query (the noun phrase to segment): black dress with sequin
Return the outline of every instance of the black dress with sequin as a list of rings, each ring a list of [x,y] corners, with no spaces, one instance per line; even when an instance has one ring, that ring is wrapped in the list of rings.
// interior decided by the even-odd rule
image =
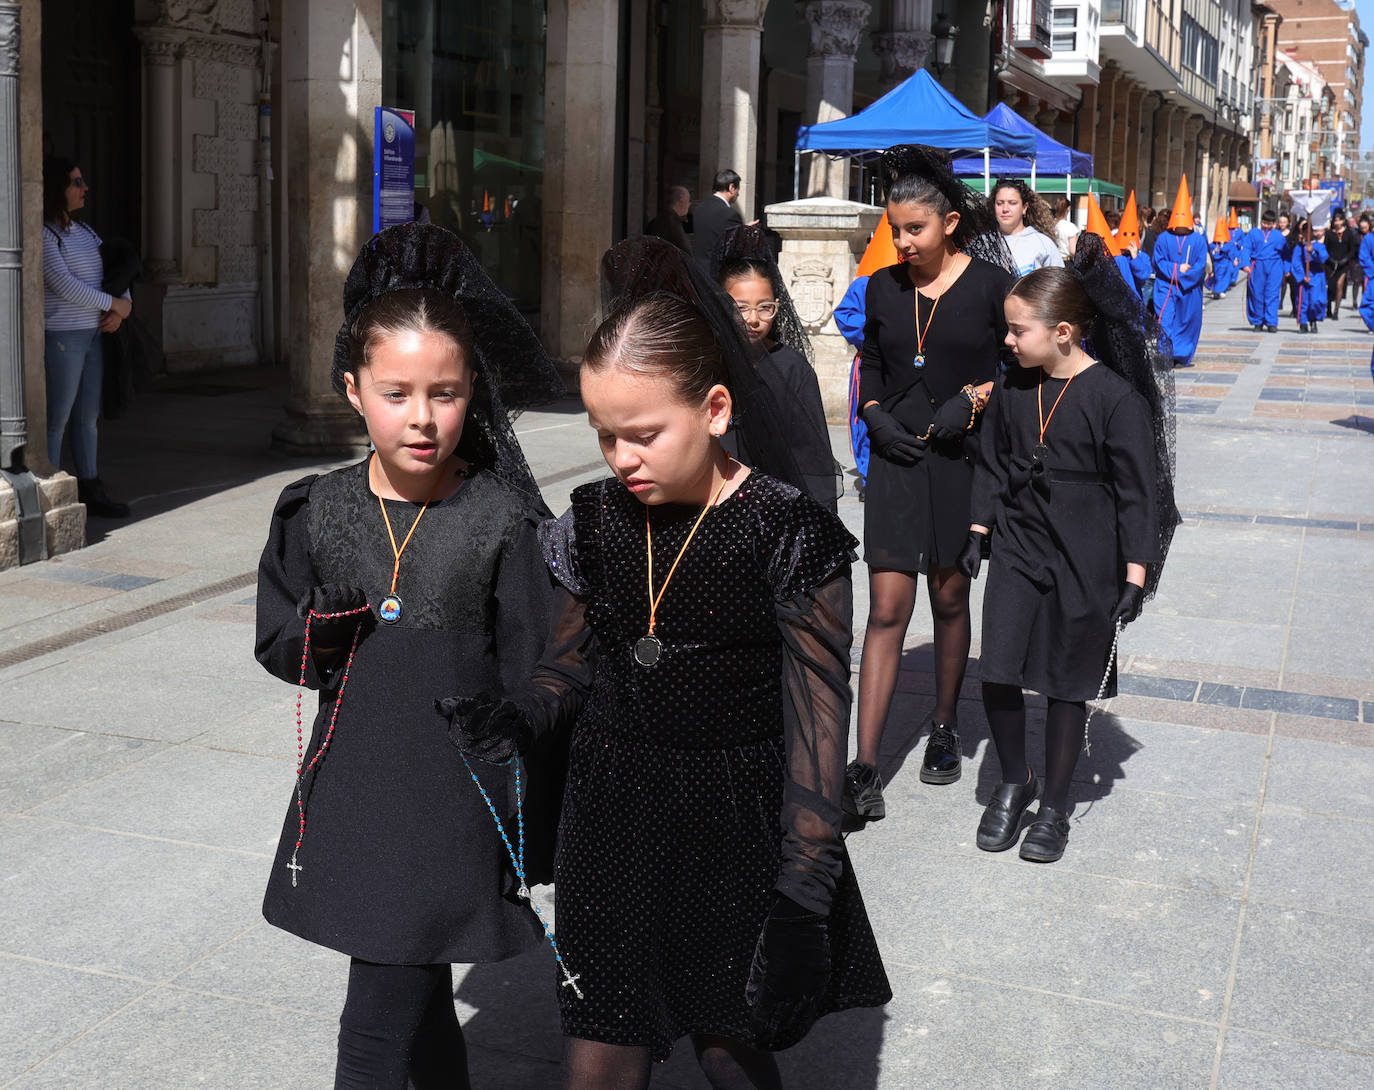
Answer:
[[[565,516],[541,528],[546,558],[571,595],[534,688],[545,698],[531,703],[536,721],[552,722],[567,710],[570,686],[586,696],[573,731],[556,869],[556,924],[564,961],[578,977],[582,997],[559,987],[564,1033],[594,1041],[647,1047],[660,1060],[684,1034],[710,1034],[753,1041],[744,991],[757,938],[779,890],[813,911],[828,912],[833,969],[822,1011],[881,1005],[892,996],[838,827],[848,721],[852,606],[849,572],[855,541],[836,517],[792,487],[755,472],[705,517],[682,558],[656,613],[663,654],[652,668],[636,663],[632,649],[648,628],[646,509],[653,528],[656,585],[684,543],[699,510],[668,506],[646,508],[616,480],[581,486]]]
[[[547,513],[543,506],[487,471],[478,471],[453,496],[430,505],[404,553],[398,587],[404,614],[394,626],[366,620],[325,757],[302,781],[307,823],[295,885],[289,870],[299,817],[293,791],[262,908],[268,922],[311,941],[375,963],[485,962],[510,957],[541,941],[535,916],[515,897],[513,873],[492,820],[434,704],[436,697],[503,692],[526,682],[544,647],[554,590],[539,549],[535,527]],[[374,610],[391,585],[392,549],[364,463],[288,485],[278,501],[259,570],[256,656],[271,673],[294,685],[299,682],[305,632],[296,606],[313,587],[328,582],[356,586],[367,593]],[[306,762],[320,748],[343,676],[340,668],[320,677],[311,662],[305,687],[319,689],[319,707],[306,752]],[[482,777],[502,817],[514,814],[507,776]],[[394,501],[387,504],[398,538],[409,528],[421,505]],[[283,752],[290,746],[288,721],[283,722]]]

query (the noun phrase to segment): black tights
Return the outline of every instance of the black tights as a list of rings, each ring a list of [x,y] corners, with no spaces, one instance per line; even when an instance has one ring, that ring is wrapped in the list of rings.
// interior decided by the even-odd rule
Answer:
[[[1086,718],[1086,702],[1048,699],[1045,740],[1046,756],[1046,771],[1042,804],[1066,813],[1069,788],[1080,750]],[[1002,769],[1003,783],[1026,783],[1030,772],[1025,749],[1025,720],[1024,699],[1020,687],[986,681],[983,685],[983,700],[990,729]]]
[[[888,569],[870,569],[870,607],[860,667],[858,710],[858,759],[876,766],[879,762],[879,748],[897,681],[905,635],[914,607],[917,588],[916,574]],[[933,721],[955,726],[959,696],[967,664],[971,635],[970,580],[953,568],[932,568],[927,577],[927,590],[932,614],[936,700]]]
[[[335,1090],[448,1090],[470,1090],[465,1043],[453,1004],[451,965],[392,965],[366,962],[355,958],[351,961],[346,1002],[341,1016]]]
[[[649,1083],[651,1061],[648,1047],[616,1045],[576,1038],[567,1038],[565,1055],[567,1074],[564,1090],[644,1090]],[[698,1062],[713,1090],[781,1090],[780,1076],[772,1054],[730,1038],[708,1035],[693,1035],[691,1039]]]

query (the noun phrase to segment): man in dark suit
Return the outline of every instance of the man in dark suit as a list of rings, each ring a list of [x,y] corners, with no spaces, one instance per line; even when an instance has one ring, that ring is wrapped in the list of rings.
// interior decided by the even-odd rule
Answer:
[[[720,238],[732,227],[743,225],[742,217],[735,205],[740,189],[740,175],[731,169],[725,169],[715,175],[712,194],[703,199],[696,207],[694,215],[693,254],[700,266],[710,274],[711,257]]]
[[[672,243],[685,252],[692,252],[684,224],[685,219],[690,210],[691,197],[688,188],[676,185],[668,188],[663,206],[646,227],[645,234],[660,237]]]

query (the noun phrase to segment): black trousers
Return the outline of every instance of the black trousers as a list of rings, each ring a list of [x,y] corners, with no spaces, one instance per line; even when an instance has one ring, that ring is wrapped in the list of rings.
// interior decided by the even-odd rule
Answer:
[[[351,961],[347,996],[340,1022],[335,1090],[456,1090],[469,1089],[465,1044],[452,999],[451,965],[391,965],[366,962],[355,958]]]

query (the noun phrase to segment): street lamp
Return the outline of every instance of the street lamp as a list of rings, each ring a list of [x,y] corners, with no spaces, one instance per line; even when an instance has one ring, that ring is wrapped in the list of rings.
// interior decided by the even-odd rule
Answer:
[[[941,11],[931,29],[935,42],[934,66],[938,75],[942,76],[952,63],[959,27],[951,23],[945,13]]]

